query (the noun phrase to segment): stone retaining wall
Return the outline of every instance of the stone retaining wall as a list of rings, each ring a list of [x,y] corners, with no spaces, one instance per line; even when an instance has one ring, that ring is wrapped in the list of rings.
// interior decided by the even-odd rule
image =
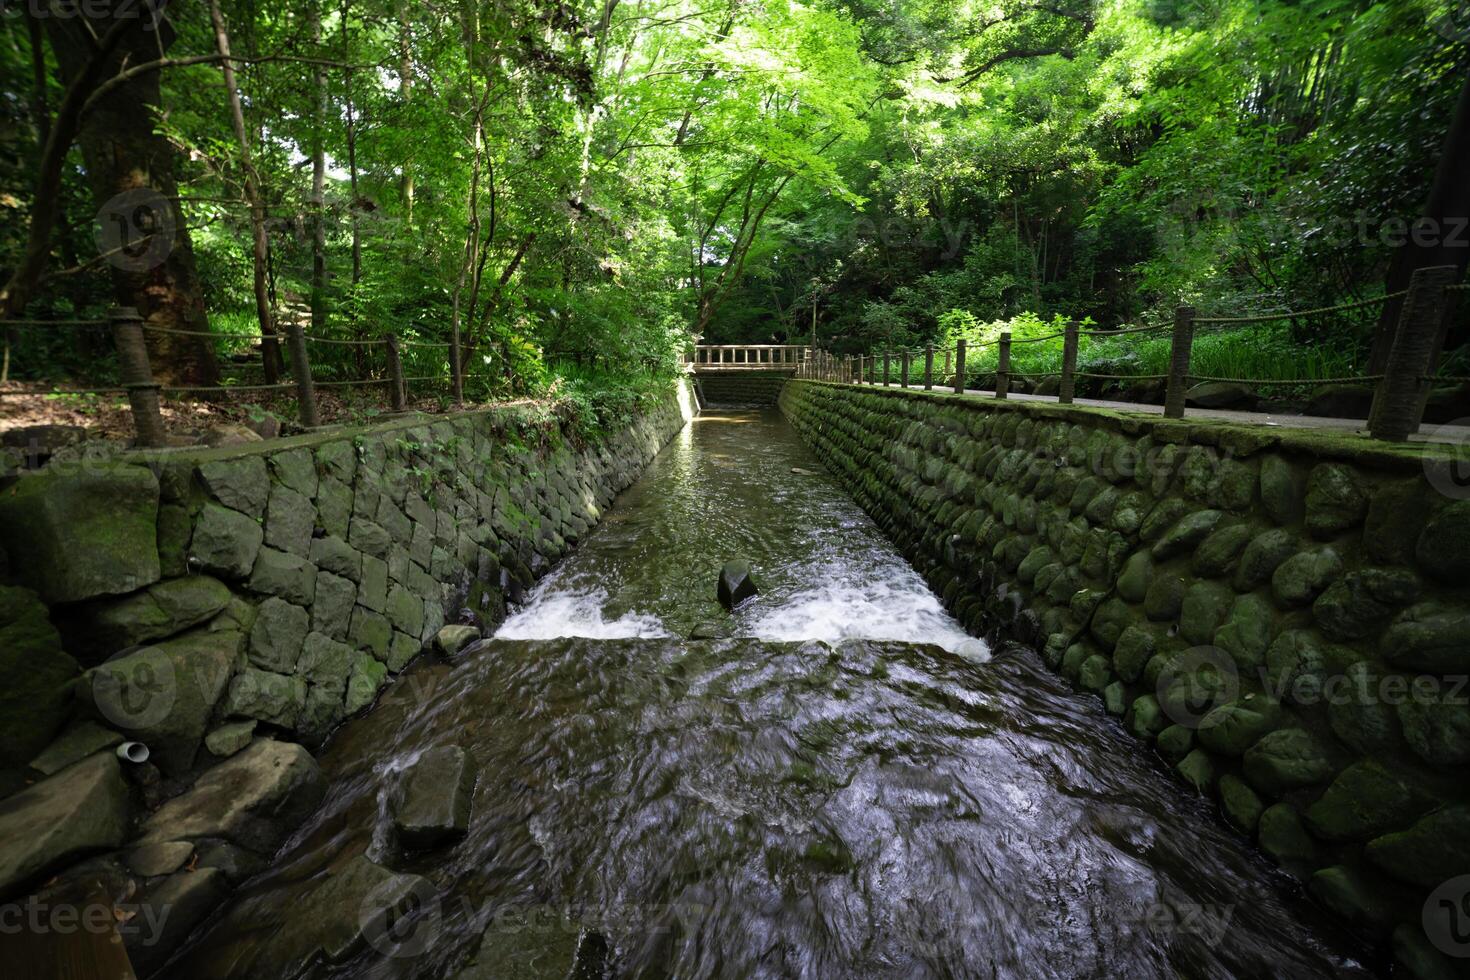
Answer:
[[[1125,415],[1101,411],[794,381],[782,392],[781,407],[802,434],[971,630],[1034,643],[1051,666],[1101,699],[1131,732],[1151,743],[1181,777],[1218,802],[1223,816],[1357,931],[1386,946],[1412,977],[1466,976],[1470,944],[1465,913],[1470,869],[1470,507],[1444,461],[1427,463],[1418,450],[1385,448],[1351,437]]]
[[[64,882],[84,872],[115,884],[132,875],[142,900],[158,892],[179,905],[176,869],[192,856],[215,885],[192,901],[204,914],[232,883],[259,867],[288,832],[269,816],[304,818],[324,790],[310,755],[296,743],[315,744],[343,719],[370,706],[385,684],[433,641],[446,622],[492,628],[515,599],[598,522],[602,512],[685,423],[673,396],[640,421],[596,447],[575,446],[574,426],[541,409],[507,407],[434,420],[421,415],[381,425],[214,450],[173,451],[51,469],[18,479],[0,495],[0,776],[0,862],[0,901],[60,872]],[[145,743],[152,755],[146,766],[120,765],[113,749],[125,739]],[[134,947],[135,963],[159,952]]]
[[[787,381],[792,376],[790,372],[733,371],[722,373],[715,372],[697,373],[694,377],[700,403],[703,407],[722,408],[773,407],[777,405],[780,392]]]

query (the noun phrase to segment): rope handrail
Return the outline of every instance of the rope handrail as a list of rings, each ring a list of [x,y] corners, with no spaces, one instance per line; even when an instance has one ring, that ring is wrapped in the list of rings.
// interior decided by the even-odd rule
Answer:
[[[45,327],[51,326],[76,327],[103,326],[111,322],[106,319],[67,319],[51,320],[29,319],[7,319],[0,322],[0,326],[8,327],[12,326]]]
[[[1195,317],[1194,324],[1234,324],[1264,322],[1340,312],[1382,304],[1391,300],[1407,296],[1408,290],[1404,289],[1378,297],[1332,306],[1313,309],[1239,317]]]
[[[1334,384],[1344,384],[1381,381],[1385,376],[1381,374],[1373,375],[1311,379],[1250,379],[1218,377],[1191,373],[1186,375],[1187,380],[1197,381],[1233,383],[1246,385],[1281,386],[1308,386]]]
[[[145,323],[140,325],[143,330],[148,332],[173,335],[203,337],[219,340],[262,340],[268,336],[260,333],[222,333],[206,330],[195,330],[167,327]],[[285,338],[279,334],[272,334],[269,338],[279,342]]]
[[[55,389],[47,391],[15,390],[6,390],[0,391],[0,398],[9,397],[44,397],[58,395],[88,395],[125,394],[130,390],[125,387],[105,387],[103,388],[83,388]]]
[[[1100,337],[1107,337],[1146,333],[1153,333],[1166,331],[1172,328],[1165,325],[1124,328],[1110,330],[1079,330],[1079,336]]]
[[[178,385],[159,386],[159,390],[164,393],[211,392],[238,392],[251,391],[294,390],[298,386],[294,383],[285,383],[254,385],[214,385],[176,386]]]
[[[406,340],[400,339],[397,344],[401,347],[416,347],[425,348],[448,349],[451,345],[446,342],[430,342]]]
[[[324,337],[303,333],[303,339],[309,342],[326,344],[352,346],[375,346],[387,343],[385,339],[353,339]]]
[[[1084,372],[1076,372],[1074,377],[1108,380],[1148,381],[1167,380],[1168,374],[1126,375],[1120,375]]]

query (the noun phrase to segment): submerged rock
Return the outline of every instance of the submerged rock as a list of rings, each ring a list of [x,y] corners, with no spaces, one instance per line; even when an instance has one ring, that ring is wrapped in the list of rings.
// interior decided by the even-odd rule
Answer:
[[[717,587],[717,597],[722,606],[731,611],[746,600],[758,595],[758,590],[751,576],[752,571],[749,562],[736,560],[725,563],[721,571]]]
[[[128,791],[114,753],[100,752],[0,803],[0,897],[5,897],[42,874],[90,852],[119,846],[128,832]]]
[[[419,757],[404,774],[395,813],[394,827],[400,842],[408,848],[428,848],[464,835],[468,830],[476,772],[473,758],[460,746],[441,746],[429,750]]]
[[[440,629],[435,636],[435,644],[438,650],[446,656],[454,656],[470,644],[480,639],[481,633],[476,627],[464,625],[448,625]]]

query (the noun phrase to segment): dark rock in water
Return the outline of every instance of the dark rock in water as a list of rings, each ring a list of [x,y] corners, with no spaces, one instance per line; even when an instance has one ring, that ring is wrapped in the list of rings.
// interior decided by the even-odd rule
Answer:
[[[468,829],[476,772],[472,757],[459,746],[441,746],[425,752],[404,774],[400,797],[396,806],[394,825],[400,843],[409,848],[427,848],[464,835]]]
[[[1203,408],[1248,410],[1256,404],[1258,397],[1254,391],[1246,385],[1230,382],[1207,382],[1190,387],[1186,393],[1186,404]]]
[[[465,647],[481,638],[480,630],[476,627],[464,625],[448,625],[439,630],[435,638],[435,645],[444,656],[453,656],[462,651]]]
[[[758,590],[751,577],[751,566],[747,561],[728,561],[721,571],[717,588],[717,597],[722,606],[731,611],[741,603],[757,595]]]
[[[1303,410],[1304,414],[1312,416],[1349,419],[1367,419],[1374,397],[1374,389],[1365,385],[1338,384],[1319,387],[1309,400]]]
[[[717,622],[705,622],[695,626],[688,636],[689,640],[707,640],[722,639],[730,636],[730,630],[726,624]]]

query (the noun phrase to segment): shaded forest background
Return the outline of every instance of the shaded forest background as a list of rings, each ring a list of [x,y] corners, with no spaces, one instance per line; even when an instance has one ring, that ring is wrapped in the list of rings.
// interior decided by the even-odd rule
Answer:
[[[1164,321],[1177,303],[1241,314],[1330,305],[1381,294],[1422,213],[1470,66],[1470,7],[1441,0],[1090,0],[963,2],[940,0],[521,0],[426,3],[403,0],[96,0],[84,5],[37,0],[5,9],[0,134],[0,261],[7,318],[94,316],[115,303],[138,306],[151,324],[215,336],[152,335],[154,372],[176,382],[252,379],[230,366],[293,316],[319,337],[461,340],[467,393],[476,398],[539,394],[594,370],[631,379],[668,369],[691,342],[818,342],[840,354],[1041,329],[1056,316],[1116,325]],[[1231,343],[1237,369],[1311,378],[1364,367],[1377,325],[1371,316],[1288,321],[1243,333]],[[108,378],[108,334],[7,329],[9,379]],[[364,351],[342,346],[313,359],[328,378],[381,371]],[[1437,244],[1470,230],[1442,223]],[[1152,355],[1120,347],[1117,362]]]

